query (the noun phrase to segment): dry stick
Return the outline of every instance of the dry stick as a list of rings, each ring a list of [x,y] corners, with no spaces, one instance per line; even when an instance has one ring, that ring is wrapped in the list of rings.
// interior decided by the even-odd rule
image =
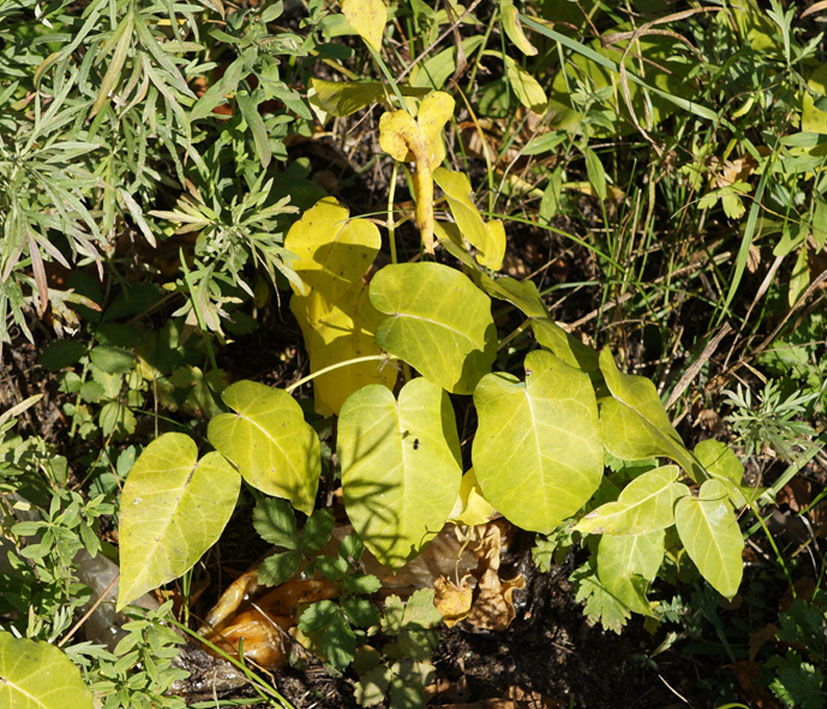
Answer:
[[[605,47],[624,39],[629,40],[622,54],[619,64],[619,78],[625,103],[635,127],[653,148],[659,156],[663,156],[663,151],[640,124],[633,108],[625,64],[626,58],[633,45],[637,43],[641,36],[653,34],[670,36],[686,44],[697,54],[699,53],[688,40],[677,33],[667,30],[658,30],[650,29],[657,25],[682,20],[696,14],[721,10],[725,8],[698,8],[672,14],[646,23],[632,32],[615,33],[603,39],[601,44]]]
[[[687,369],[676,385],[666,404],[665,408],[668,409],[676,402],[699,372],[705,363],[711,358],[723,338],[733,330],[732,326],[727,321],[704,348],[700,355]]]
[[[86,621],[98,607],[117,582],[119,578],[119,574],[117,574],[93,604],[58,643],[57,646],[62,647]]]

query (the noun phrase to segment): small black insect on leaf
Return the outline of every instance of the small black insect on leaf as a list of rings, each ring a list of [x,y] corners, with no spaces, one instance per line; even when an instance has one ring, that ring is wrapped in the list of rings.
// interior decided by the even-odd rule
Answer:
[[[415,438],[413,444],[413,448],[414,450],[418,450],[420,445],[420,442],[418,438]]]

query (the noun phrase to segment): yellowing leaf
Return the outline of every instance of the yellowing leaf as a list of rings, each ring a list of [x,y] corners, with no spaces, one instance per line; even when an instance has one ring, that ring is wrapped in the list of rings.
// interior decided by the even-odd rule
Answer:
[[[808,91],[803,93],[801,123],[801,132],[813,132],[821,134],[827,134],[827,112],[816,108],[813,95],[817,97],[827,95],[827,64],[823,64],[812,73],[807,85],[814,95]]]
[[[81,677],[79,668],[55,645],[45,642],[36,642],[28,639],[18,638],[6,631],[0,631],[0,707],[24,709],[56,709],[61,708],[90,709],[94,706],[92,694]]]
[[[433,172],[434,179],[443,191],[460,232],[474,248],[482,253],[477,257],[478,262],[495,270],[501,267],[505,249],[505,232],[501,220],[487,225],[472,200],[472,191],[470,181],[464,173],[450,171],[440,167]]]
[[[386,8],[382,0],[342,0],[341,7],[344,15],[348,22],[358,34],[378,52],[381,51],[382,37],[387,18]]]
[[[472,468],[463,475],[457,500],[449,516],[449,520],[471,526],[481,525],[487,523],[495,511],[494,507],[483,497]]]
[[[245,481],[264,493],[288,499],[296,509],[308,515],[312,514],[321,471],[320,442],[314,429],[306,423],[301,408],[294,398],[284,391],[246,380],[241,380],[228,387],[222,394],[222,400],[233,413],[224,413],[213,418],[208,425],[207,436],[211,444],[237,467]]]
[[[519,21],[518,12],[514,4],[513,0],[500,0],[500,9],[503,27],[509,39],[525,54],[529,56],[537,55],[538,51],[525,36]]]
[[[299,323],[310,359],[310,371],[316,372],[338,362],[382,353],[375,340],[374,333],[383,316],[374,309],[367,296],[367,285],[359,290],[349,291],[344,298],[336,303],[329,303],[320,291],[312,290],[308,296],[293,295],[290,306]],[[323,414],[338,414],[343,403],[351,393],[368,384],[380,383],[392,388],[397,376],[397,366],[392,362],[368,361],[348,365],[318,376],[313,380],[316,411]]]
[[[409,381],[402,389],[397,400],[387,387],[371,384],[353,393],[342,406],[338,424],[338,452],[342,473],[343,502],[354,528],[366,546],[382,564],[397,569],[419,552],[442,528],[456,498],[461,478],[460,453],[453,408],[447,393],[439,386],[421,376]]]
[[[117,602],[118,609],[147,592],[182,575],[196,563],[211,545],[216,542],[233,511],[240,487],[240,476],[220,453],[213,451],[199,459],[196,444],[188,435],[167,432],[148,445],[133,466],[124,485],[121,504],[119,529],[121,574]]]
[[[443,575],[434,580],[434,605],[440,613],[446,626],[451,627],[468,616],[471,608],[473,597],[473,590],[467,583],[468,575],[462,579],[459,586]]]
[[[307,295],[294,294],[290,306],[300,325],[310,359],[311,373],[338,362],[381,353],[372,335],[382,318],[367,298],[367,284],[364,277],[381,247],[381,238],[376,225],[364,219],[349,219],[349,212],[333,198],[327,197],[319,201],[292,226],[285,240],[285,247],[298,257],[293,264],[295,271],[311,289]],[[392,388],[396,375],[396,366],[386,366],[380,368],[376,362],[364,362],[339,369],[314,379],[315,407],[320,414],[338,413],[343,402],[353,391],[367,384],[380,383]]]
[[[536,113],[542,113],[548,101],[546,94],[541,85],[513,59],[505,56],[506,77],[511,87],[522,104]]]
[[[441,130],[452,114],[455,105],[453,99],[445,92],[435,92],[421,101],[417,121],[406,111],[385,112],[381,117],[379,141],[381,148],[399,162],[415,162],[416,170],[413,181],[416,204],[415,216],[426,250],[432,254],[434,241],[433,194],[433,169],[444,159],[445,151],[441,137]]]

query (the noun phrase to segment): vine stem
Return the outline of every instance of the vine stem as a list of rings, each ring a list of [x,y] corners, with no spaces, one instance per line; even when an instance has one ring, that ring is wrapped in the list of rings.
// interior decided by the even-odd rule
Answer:
[[[323,374],[349,365],[370,361],[388,361],[400,359],[398,357],[388,354],[382,354],[380,355],[369,355],[351,359],[336,363],[312,373],[302,378],[285,388],[285,390],[289,395],[297,388]]]
[[[395,238],[394,205],[395,193],[399,163],[394,159],[391,179],[388,192],[387,213],[387,227],[389,242],[391,261],[394,265],[397,263],[397,256]]]

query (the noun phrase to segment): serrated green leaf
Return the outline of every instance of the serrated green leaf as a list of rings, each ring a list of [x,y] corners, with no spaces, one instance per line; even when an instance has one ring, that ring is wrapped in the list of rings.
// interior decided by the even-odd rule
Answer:
[[[665,531],[661,530],[650,533],[624,536],[604,535],[598,544],[597,563],[598,576],[607,591],[613,595],[631,610],[646,615],[653,615],[645,594],[648,583],[654,579],[663,560]]]
[[[282,499],[264,498],[257,502],[253,511],[252,521],[254,527],[263,540],[271,544],[295,551],[299,546],[299,540],[294,513],[288,502]]]
[[[347,591],[354,594],[369,594],[377,592],[381,588],[382,584],[380,580],[375,576],[368,574],[357,574],[347,576],[343,579],[343,583]]]
[[[717,591],[727,598],[734,598],[740,584],[743,570],[742,553],[744,542],[735,516],[728,499],[727,485],[719,480],[710,478],[701,486],[698,497],[691,496],[680,498],[675,507],[676,527],[682,543],[701,574]]]
[[[549,352],[539,350],[528,353],[525,360],[526,382],[521,382],[513,375],[502,373],[487,374],[473,392],[479,420],[472,450],[472,459],[477,481],[486,499],[511,522],[525,529],[547,533],[580,509],[599,486],[603,469],[603,452],[595,397],[588,375],[566,364]]]
[[[370,299],[375,308],[388,316],[376,330],[376,342],[385,350],[399,357],[414,367],[425,377],[453,393],[470,394],[482,375],[489,371],[496,355],[496,331],[490,310],[490,299],[465,276],[455,269],[433,262],[385,265],[374,277],[370,285]]]
[[[81,678],[80,671],[60,649],[49,643],[15,638],[10,632],[0,631],[0,706],[17,709],[93,709],[93,696]]]
[[[680,472],[677,466],[670,465],[661,467],[641,475],[628,484],[622,491],[617,501],[604,504],[589,513],[575,526],[575,530],[585,534],[632,535],[646,534],[669,527],[674,523],[674,503],[680,497],[690,493],[685,485],[675,483]]]
[[[262,561],[259,566],[257,574],[258,582],[267,586],[277,586],[283,583],[292,577],[298,569],[300,559],[300,555],[298,551],[289,551],[285,552],[273,554]]]
[[[240,477],[225,458],[216,452],[208,453],[198,461],[195,442],[183,433],[166,433],[148,445],[133,466],[125,483],[121,500],[119,533],[121,573],[117,605],[118,610],[142,594],[180,576],[193,566],[221,534],[234,508],[240,488]]]
[[[392,676],[389,668],[383,665],[372,669],[360,675],[360,679],[357,683],[354,692],[357,702],[364,707],[374,706],[382,702],[389,688]]]
[[[457,496],[461,479],[460,454],[453,409],[448,395],[437,385],[421,377],[409,381],[401,390],[397,401],[390,390],[380,385],[368,385],[351,395],[341,409],[338,426],[338,453],[342,471],[343,498],[348,515],[359,537],[381,563],[396,568],[411,558],[442,528]]]
[[[590,624],[599,622],[604,629],[620,634],[630,616],[630,612],[626,605],[608,591],[598,578],[597,572],[586,564],[575,571],[569,579],[575,583],[577,589],[575,597],[576,601],[584,604],[584,612]]]
[[[335,522],[334,518],[330,511],[326,509],[317,509],[307,521],[302,531],[301,540],[301,546],[302,552],[306,555],[311,555],[319,551],[327,542],[332,532]]]
[[[222,392],[222,400],[236,414],[221,414],[210,421],[207,433],[210,443],[237,467],[242,476],[249,484],[267,494],[288,499],[295,508],[308,515],[312,514],[321,468],[320,445],[318,436],[312,427],[306,423],[300,405],[284,391],[249,381],[238,381]]]
[[[105,372],[111,374],[118,374],[123,373],[132,369],[135,363],[135,356],[129,352],[120,348],[104,345],[100,345],[93,348],[89,354],[91,360],[93,364]]]
[[[350,620],[356,627],[367,628],[374,625],[378,625],[381,619],[379,611],[375,604],[368,599],[362,598],[351,597],[342,602],[342,608]]]
[[[703,479],[703,472],[694,460],[669,420],[652,381],[644,377],[624,374],[619,371],[609,350],[604,348],[599,354],[599,366],[611,395],[600,401],[600,417],[605,447],[616,457],[626,460],[634,460],[658,456],[666,456],[679,463],[694,480]]]

